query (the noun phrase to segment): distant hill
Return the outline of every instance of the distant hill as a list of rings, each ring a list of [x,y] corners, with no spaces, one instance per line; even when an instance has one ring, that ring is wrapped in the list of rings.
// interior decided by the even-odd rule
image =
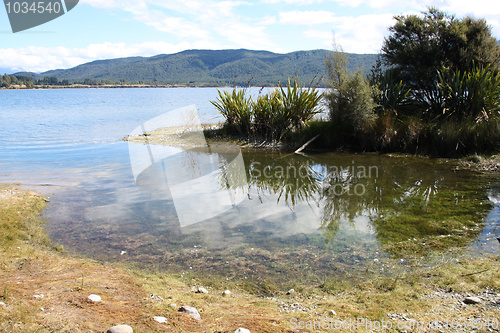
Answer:
[[[195,86],[210,86],[247,85],[250,80],[252,86],[272,86],[298,76],[302,84],[308,85],[314,80],[315,84],[325,73],[325,59],[330,51],[324,50],[300,51],[284,54],[279,54],[266,51],[257,51],[242,49],[236,50],[189,50],[174,54],[165,54],[149,57],[134,57],[94,61],[68,69],[51,70],[40,74],[28,73],[18,73],[22,75],[29,75],[39,79],[46,77],[56,77],[60,80],[68,80],[72,82],[81,82],[87,79],[99,81],[106,80],[117,82],[125,80],[129,83],[152,83]],[[355,54],[347,54],[351,71],[361,67],[367,73],[375,63],[378,56],[374,54],[359,55]]]

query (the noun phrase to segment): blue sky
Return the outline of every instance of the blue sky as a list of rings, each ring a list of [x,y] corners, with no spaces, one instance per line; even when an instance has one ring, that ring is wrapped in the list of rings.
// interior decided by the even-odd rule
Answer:
[[[245,48],[283,53],[300,50],[330,49],[334,39],[346,52],[363,53],[377,53],[380,49],[388,27],[392,25],[394,15],[424,12],[428,6],[434,6],[460,17],[467,15],[486,19],[492,28],[494,36],[500,39],[500,3],[489,0],[430,0],[426,2],[410,0],[256,0],[250,1],[180,0],[81,0],[72,11],[57,19],[26,31],[13,34],[4,8],[0,8],[0,69],[25,70],[39,72],[51,69],[72,67],[92,60],[134,56],[150,56],[163,53],[174,53],[189,49],[226,49]]]

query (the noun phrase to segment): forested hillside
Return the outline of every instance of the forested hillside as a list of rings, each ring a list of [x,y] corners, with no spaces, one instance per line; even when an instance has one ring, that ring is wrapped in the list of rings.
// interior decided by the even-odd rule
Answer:
[[[301,83],[307,85],[314,81],[315,85],[325,74],[325,59],[330,51],[324,50],[300,51],[284,54],[279,54],[266,51],[240,50],[189,50],[174,54],[166,54],[149,57],[134,57],[95,61],[77,66],[70,69],[51,70],[40,74],[26,73],[20,73],[16,75],[31,76],[38,81],[47,77],[56,78],[60,81],[75,83],[95,84],[118,83],[137,83],[200,86],[218,86],[247,85],[249,81],[252,86],[273,86],[288,79],[298,76]],[[362,68],[367,73],[375,63],[377,55],[370,54],[366,55],[348,54],[349,64],[350,69]]]

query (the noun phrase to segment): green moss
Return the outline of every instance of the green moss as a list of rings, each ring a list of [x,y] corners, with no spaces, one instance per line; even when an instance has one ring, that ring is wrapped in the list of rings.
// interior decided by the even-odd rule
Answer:
[[[11,186],[3,185],[0,188],[0,194],[3,199],[0,208],[0,247],[5,251],[10,251],[13,246],[18,242],[24,241],[36,245],[41,245],[46,246],[50,244],[50,240],[44,229],[44,222],[39,218],[39,214],[45,206],[47,202],[42,197],[27,191],[17,189]]]

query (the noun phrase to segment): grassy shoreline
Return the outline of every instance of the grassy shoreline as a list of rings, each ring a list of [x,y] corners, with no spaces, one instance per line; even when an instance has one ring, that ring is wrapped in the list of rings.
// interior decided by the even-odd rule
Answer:
[[[381,277],[360,281],[330,278],[320,287],[299,287],[289,296],[284,292],[272,297],[259,297],[235,289],[230,296],[222,296],[223,288],[209,287],[209,295],[192,292],[200,284],[192,277],[183,280],[158,271],[149,271],[116,263],[101,262],[67,253],[59,245],[53,245],[44,229],[44,223],[39,216],[48,201],[38,194],[10,185],[0,185],[0,228],[2,232],[0,251],[0,303],[0,330],[10,332],[104,332],[113,325],[124,324],[132,326],[135,332],[232,332],[241,326],[256,332],[320,332],[333,323],[345,323],[364,319],[366,324],[389,320],[395,327],[379,331],[399,331],[395,325],[413,325],[419,322],[427,324],[436,320],[441,322],[441,331],[458,331],[443,326],[446,320],[472,324],[469,320],[475,317],[483,327],[490,319],[500,320],[500,271],[498,267],[500,256],[494,255],[478,258],[459,256],[452,260],[445,259],[432,266],[413,263],[411,272],[402,272],[393,277]],[[202,321],[198,322],[176,311],[182,305],[194,306],[201,312]],[[482,304],[466,305],[462,302],[466,296],[481,296]],[[89,303],[86,299],[89,294],[99,294],[104,302],[97,304]],[[153,316],[164,316],[168,318],[166,325],[153,322]],[[369,326],[358,327],[358,331],[371,331]],[[223,280],[213,284],[223,286]],[[500,329],[493,324],[492,329]],[[480,331],[489,331],[484,327]]]
[[[41,90],[64,89],[108,89],[131,88],[203,88],[206,86],[201,86],[178,84],[160,84],[156,85],[150,84],[121,84],[99,85],[71,84],[73,85],[39,85],[28,87],[24,85],[13,85],[9,87],[0,87],[0,90]],[[211,87],[210,85],[205,87]]]

